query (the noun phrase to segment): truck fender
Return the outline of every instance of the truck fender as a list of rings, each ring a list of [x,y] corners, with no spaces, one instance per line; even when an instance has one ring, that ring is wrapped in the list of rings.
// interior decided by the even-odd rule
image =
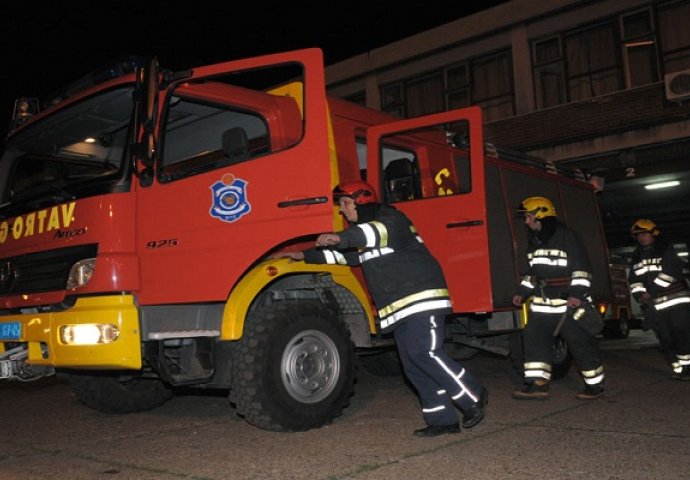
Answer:
[[[315,274],[330,274],[335,282],[353,294],[362,306],[367,317],[370,333],[376,333],[376,328],[374,318],[371,311],[369,298],[363,287],[352,272],[350,267],[338,265],[312,264],[307,264],[301,261],[296,262],[284,258],[263,261],[248,272],[237,284],[230,294],[225,305],[222,318],[220,339],[225,340],[239,340],[242,336],[247,314],[252,303],[263,290],[278,279],[285,276],[304,273]]]

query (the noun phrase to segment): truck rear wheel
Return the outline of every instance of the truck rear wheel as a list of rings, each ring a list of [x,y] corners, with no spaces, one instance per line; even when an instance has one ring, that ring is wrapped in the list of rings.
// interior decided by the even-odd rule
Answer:
[[[69,380],[72,391],[83,404],[100,412],[121,414],[138,412],[152,409],[161,405],[173,397],[173,392],[165,383],[158,379],[145,378],[129,375],[122,375],[108,372],[93,374],[74,373],[70,375]]]
[[[628,315],[626,311],[621,312],[619,318],[608,322],[605,325],[602,331],[602,335],[607,339],[624,339],[628,337],[630,328],[629,324]]]
[[[353,390],[356,357],[353,344],[346,327],[334,312],[317,302],[300,302],[296,303],[276,303],[260,307],[252,311],[245,326],[243,337],[239,342],[233,356],[233,383],[229,398],[246,421],[260,428],[276,431],[302,431],[322,426],[338,416],[346,405]]]

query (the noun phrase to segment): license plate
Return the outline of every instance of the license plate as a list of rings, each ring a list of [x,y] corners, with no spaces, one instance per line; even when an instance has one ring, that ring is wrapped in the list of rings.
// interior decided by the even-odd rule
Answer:
[[[17,340],[21,338],[21,322],[8,322],[6,323],[0,323],[0,340]]]

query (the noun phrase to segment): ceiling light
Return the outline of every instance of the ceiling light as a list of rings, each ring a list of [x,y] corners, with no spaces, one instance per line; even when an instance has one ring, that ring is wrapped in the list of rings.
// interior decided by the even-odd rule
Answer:
[[[676,180],[672,180],[674,181],[669,181],[654,183],[646,185],[645,184],[645,189],[650,190],[652,190],[673,187],[677,186],[681,183],[680,182]]]

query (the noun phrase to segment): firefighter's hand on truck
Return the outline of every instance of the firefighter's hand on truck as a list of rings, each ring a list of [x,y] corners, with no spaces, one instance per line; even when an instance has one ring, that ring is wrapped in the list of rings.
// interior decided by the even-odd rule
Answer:
[[[296,261],[303,260],[304,258],[304,253],[300,251],[296,251],[298,252],[277,252],[271,255],[270,258],[274,259],[285,258],[289,258],[291,262],[292,261]]]
[[[340,239],[339,235],[332,233],[328,233],[326,234],[322,234],[318,236],[316,242],[316,246],[322,246],[320,247],[336,245],[340,243]]]
[[[513,305],[517,307],[519,307],[523,305],[524,301],[523,297],[521,295],[517,295],[517,294],[513,296],[512,301]]]

